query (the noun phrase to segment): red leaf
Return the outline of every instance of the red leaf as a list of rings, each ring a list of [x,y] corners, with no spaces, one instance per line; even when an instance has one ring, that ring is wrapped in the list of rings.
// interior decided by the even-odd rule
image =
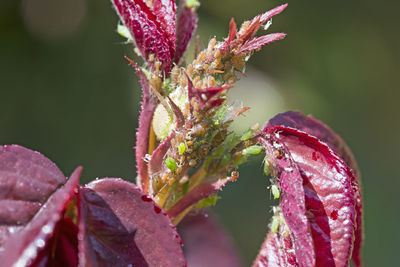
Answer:
[[[222,189],[231,179],[229,178],[223,178],[213,182],[205,181],[194,188],[190,191],[171,207],[167,212],[170,218],[173,219],[186,209],[195,204],[199,201],[210,196],[214,193]]]
[[[227,232],[223,228],[215,217],[209,214],[197,213],[199,214],[190,214],[184,218],[182,222],[178,226],[178,230],[183,240],[184,245],[183,250],[189,267],[194,267],[214,266],[223,267],[237,267],[244,266],[234,246],[231,238]]]
[[[249,23],[249,25],[246,30],[238,36],[238,40],[239,39],[244,42],[245,41],[252,39],[259,29],[266,21],[270,19],[274,16],[280,14],[288,5],[289,4],[284,4],[255,17]]]
[[[77,188],[81,171],[81,168],[77,168],[68,180],[66,184],[56,191],[41,208],[30,222],[23,228],[15,234],[10,237],[5,245],[0,257],[0,261],[3,266],[29,266],[35,263],[41,263],[40,259],[46,258],[41,253],[50,243],[51,238],[54,237],[54,233],[58,223],[62,220],[63,213],[67,205],[75,193]]]
[[[253,262],[253,267],[268,267],[266,266],[275,267],[279,267],[298,266],[295,256],[292,251],[293,249],[291,240],[289,236],[285,237],[279,234],[278,232],[276,233],[269,232],[254,263]]]
[[[55,229],[53,237],[47,242],[46,246],[39,254],[34,263],[30,265],[30,267],[43,266],[71,267],[78,266],[78,229],[76,225],[68,218],[64,218],[60,220]]]
[[[296,163],[292,157],[290,157],[290,151],[282,145],[280,141],[276,139],[275,133],[270,133],[269,128],[264,131],[266,132],[265,136],[261,137],[261,142],[266,149],[266,153],[272,162],[274,169],[276,169],[279,174],[279,184],[282,190],[281,207],[284,218],[290,230],[294,245],[297,260],[300,266],[315,266],[315,255],[312,237],[309,231],[309,223],[306,214],[306,206],[305,191],[303,187],[303,179],[299,169]]]
[[[145,159],[146,154],[148,154],[149,146],[149,139],[152,120],[153,114],[155,109],[157,105],[157,100],[150,96],[150,87],[149,82],[147,78],[140,67],[135,63],[131,62],[133,65],[142,87],[142,98],[141,109],[139,119],[139,127],[136,134],[136,147],[135,151],[137,167],[137,184],[145,193],[149,193],[149,182],[148,163]]]
[[[10,146],[0,146],[0,248],[4,245],[8,238],[14,233],[18,231],[26,225],[38,211],[52,193],[59,187],[66,182],[66,178],[54,163],[39,153],[17,145]]]
[[[361,266],[362,225],[362,200],[360,186],[360,176],[357,164],[353,154],[344,141],[344,140],[329,127],[322,122],[310,116],[305,116],[298,112],[289,111],[277,115],[269,121],[266,127],[271,127],[281,125],[298,129],[316,137],[327,144],[333,150],[352,168],[355,174],[352,178],[352,187],[354,191],[356,203],[356,222],[357,228],[356,228],[354,245],[352,258],[356,266]]]
[[[230,43],[235,37],[237,33],[237,26],[233,17],[230,22],[229,28],[229,32],[228,39],[225,41],[228,43]]]
[[[175,51],[176,33],[176,8],[175,1],[173,0],[153,0],[153,9],[156,16],[161,26],[167,34],[172,50]]]
[[[289,169],[285,166],[281,166],[274,162],[275,167],[281,172],[284,167],[286,172],[300,172],[303,182],[307,215],[313,240],[316,259],[316,266],[347,266],[351,253],[353,243],[355,224],[355,207],[354,194],[351,182],[354,178],[352,172],[342,160],[326,145],[314,137],[298,130],[282,126],[264,129],[263,144],[268,143],[277,150],[269,157],[291,158],[295,164],[295,168]],[[308,244],[296,244],[296,235],[294,231],[298,226],[291,223],[286,219],[290,215],[284,211],[284,203],[288,193],[285,189],[281,173],[280,184],[282,191],[282,211],[288,226],[293,235],[297,260],[301,262],[302,256],[298,254],[299,247]],[[303,265],[299,262],[301,266],[312,266],[310,265]],[[285,151],[278,150],[283,147]],[[290,208],[287,212],[291,212]]]
[[[179,8],[178,19],[177,31],[176,50],[174,60],[175,63],[179,63],[180,59],[186,50],[189,43],[197,26],[198,18],[194,7],[190,7],[186,6],[186,0],[182,0]]]
[[[80,260],[80,266],[96,266],[100,265],[115,266],[126,266],[130,264],[137,267],[144,266],[184,266],[185,262],[180,244],[181,240],[174,227],[165,212],[138,188],[133,184],[116,178],[104,178],[90,183],[81,189],[79,195],[79,231],[82,238],[79,242]]]
[[[144,59],[150,64],[153,64],[149,61],[149,57],[152,53],[162,64],[162,69],[166,70],[168,73],[172,64],[172,58],[175,52],[170,40],[167,34],[161,25],[156,15],[146,4],[143,0],[112,0],[113,3],[119,16],[134,38],[137,47],[140,51]],[[161,11],[161,6],[157,9],[159,13],[169,13],[169,10],[165,10]]]
[[[190,103],[192,98],[196,98],[196,102],[198,103],[198,108],[201,110],[207,108],[212,108],[221,105],[226,99],[219,97],[227,90],[233,86],[233,84],[230,84],[224,85],[220,87],[212,87],[200,89],[201,88],[196,88],[194,87],[192,82],[189,77],[187,77],[188,81],[188,98]],[[191,112],[193,111],[193,107],[191,107]]]
[[[272,42],[282,39],[287,35],[283,33],[272,33],[274,34],[270,34],[255,38],[251,40],[246,42],[240,47],[239,52],[240,53],[250,52],[254,50],[260,49],[263,46]]]

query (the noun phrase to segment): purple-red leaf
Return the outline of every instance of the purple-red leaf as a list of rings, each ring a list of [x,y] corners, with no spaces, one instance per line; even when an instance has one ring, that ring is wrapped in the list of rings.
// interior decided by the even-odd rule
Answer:
[[[195,204],[199,201],[210,196],[216,192],[222,189],[228,182],[233,180],[229,177],[223,178],[216,181],[208,181],[207,179],[197,186],[190,191],[171,207],[167,212],[170,218],[173,219],[186,209]],[[212,180],[214,179],[209,179]]]
[[[303,187],[303,178],[294,160],[290,155],[290,151],[282,145],[275,134],[267,131],[261,139],[261,141],[265,148],[266,152],[272,163],[274,168],[279,174],[279,182],[282,192],[281,207],[283,215],[291,233],[298,262],[300,266],[315,266],[315,254],[313,244],[312,237],[309,231],[309,225],[306,213],[306,206],[305,191]]]
[[[299,112],[289,111],[282,113],[278,114],[268,121],[267,127],[279,126],[280,125],[295,128],[305,132],[316,137],[322,141],[328,144],[332,150],[338,154],[354,171],[357,178],[359,177],[359,173],[357,164],[353,154],[344,141],[341,137],[337,134],[327,125],[311,116],[306,116]]]
[[[197,26],[198,18],[194,7],[188,7],[185,0],[181,0],[181,3],[179,9],[178,18],[177,33],[176,46],[176,50],[174,60],[175,63],[179,63],[180,59],[186,50],[189,43]]]
[[[144,159],[149,152],[149,139],[151,127],[152,120],[154,111],[157,105],[157,100],[151,96],[150,91],[150,87],[149,82],[146,76],[143,72],[141,68],[135,63],[131,62],[132,63],[140,82],[142,89],[142,98],[141,109],[139,119],[139,127],[137,131],[136,138],[136,151],[135,149],[137,172],[137,184],[145,193],[149,193],[149,185],[150,187],[148,168],[148,162]]]
[[[32,264],[39,267],[41,260],[48,262],[51,261],[54,246],[51,250],[45,247],[49,245],[50,240],[54,236],[58,223],[62,220],[64,211],[67,205],[74,195],[77,188],[81,171],[81,168],[77,168],[65,184],[49,197],[47,201],[30,221],[21,229],[15,234],[8,239],[0,256],[0,261],[3,266],[29,266]],[[40,251],[47,250],[51,255],[44,256]],[[71,257],[76,257],[70,250],[63,252],[65,253],[72,253]]]
[[[198,105],[198,109],[201,110],[205,108],[211,108],[216,107],[222,104],[226,99],[219,97],[227,90],[233,86],[233,84],[229,84],[218,87],[200,88],[196,88],[194,87],[192,82],[188,76],[188,95],[189,101],[190,103],[192,98],[195,98]],[[193,111],[193,107],[191,107],[191,112]]]
[[[300,266],[312,266],[300,264],[302,255],[298,255],[299,248],[309,245],[296,242],[297,236],[295,232],[298,226],[289,221],[291,209],[285,211],[284,205],[287,195],[294,192],[287,192],[282,177],[283,173],[294,174],[298,171],[302,176],[305,197],[306,213],[309,222],[315,254],[316,266],[347,266],[352,251],[355,225],[355,205],[354,192],[352,187],[353,173],[339,156],[324,143],[320,142],[317,138],[295,129],[282,126],[276,126],[271,128],[266,127],[263,132],[262,141],[266,147],[274,148],[273,154],[268,151],[275,169],[281,174],[279,184],[282,189],[282,207],[283,215],[292,234],[296,256]],[[292,159],[296,166],[280,166],[281,162],[275,159],[285,158]]]
[[[189,267],[195,267],[214,266],[223,267],[237,267],[244,266],[234,246],[231,238],[227,232],[223,228],[214,216],[207,214],[199,213],[197,214],[188,214],[178,226],[178,230],[182,238],[184,245],[183,250]]]
[[[0,249],[9,237],[9,236],[15,233],[28,223],[55,190],[66,182],[66,178],[54,163],[39,153],[17,145],[0,146]]]
[[[80,190],[79,197],[79,231],[82,238],[79,242],[80,266],[127,266],[131,265],[136,267],[147,266],[184,266],[185,262],[180,244],[181,240],[174,227],[165,212],[137,187],[133,184],[116,178],[106,178],[91,182]]]
[[[362,234],[362,200],[360,186],[360,175],[356,161],[351,151],[342,138],[329,127],[322,122],[310,116],[305,116],[299,112],[289,111],[277,115],[268,122],[267,127],[271,127],[281,125],[298,129],[316,137],[327,144],[334,151],[347,163],[349,167],[353,169],[355,175],[352,178],[352,185],[354,192],[356,203],[356,226],[354,246],[352,254],[353,261],[357,266],[361,266],[361,256]]]
[[[144,59],[150,64],[153,64],[150,60],[150,55],[154,55],[156,60],[157,58],[162,64],[161,68],[169,72],[172,64],[172,58],[175,52],[167,33],[160,24],[160,21],[151,9],[143,0],[112,0],[118,14],[125,25],[129,30],[135,41],[137,47],[140,51]],[[169,14],[171,8],[164,9],[159,6],[158,11],[160,13]]]
[[[285,236],[279,232],[273,233],[270,231],[267,236],[264,242],[256,259],[253,264],[253,267],[280,267],[299,266],[297,263],[296,258],[293,252],[293,245],[291,239],[290,234]]]
[[[167,34],[172,50],[175,51],[176,33],[176,5],[174,0],[153,0],[153,10],[161,26]]]
[[[268,20],[274,16],[277,15],[283,11],[288,5],[289,4],[284,4],[255,17],[250,21],[249,20],[248,25],[244,31],[239,32],[238,36],[237,37],[237,42],[242,43],[243,43],[252,39],[255,35],[261,26]]]
[[[263,46],[270,43],[281,39],[285,37],[287,35],[284,33],[272,33],[274,34],[270,34],[259,37],[257,37],[244,43],[239,49],[239,53],[246,53],[259,49]]]
[[[48,241],[44,249],[40,252],[38,256],[35,260],[30,266],[31,267],[53,266],[62,267],[74,267],[78,266],[78,230],[77,226],[73,223],[71,219],[67,218],[62,218],[59,222],[55,228],[53,237]]]

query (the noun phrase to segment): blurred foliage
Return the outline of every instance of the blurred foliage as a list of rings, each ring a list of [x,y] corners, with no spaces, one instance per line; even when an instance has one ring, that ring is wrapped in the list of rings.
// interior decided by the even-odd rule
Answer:
[[[46,5],[50,0],[1,0],[0,5],[0,144],[17,143],[41,152],[56,162],[67,176],[78,165],[84,165],[84,181],[106,176],[121,177],[134,181],[135,172],[133,147],[140,99],[140,89],[133,72],[124,59],[124,55],[132,56],[131,46],[122,45],[122,39],[114,32],[118,21],[109,1],[79,0],[56,0],[68,5],[54,12],[57,5]],[[311,1],[289,1],[289,7],[283,14],[276,17],[270,31],[289,33],[285,40],[269,45],[251,59],[252,67],[266,74],[282,95],[286,108],[302,111],[321,119],[343,136],[353,150],[358,160],[362,174],[365,211],[365,235],[364,258],[365,266],[395,266],[398,262],[396,256],[400,233],[397,227],[400,217],[396,196],[400,186],[399,175],[395,168],[398,158],[400,121],[398,79],[400,68],[400,38],[398,33],[400,1],[389,0],[382,4],[375,1]],[[243,168],[238,182],[228,185],[221,194],[222,198],[215,208],[237,241],[237,245],[248,263],[254,258],[266,232],[273,198],[267,190],[269,183],[262,173],[261,157],[257,162],[248,164]],[[200,9],[200,24],[201,42],[204,47],[214,34],[220,38],[226,35],[230,18],[234,16],[238,23],[284,2],[275,0],[219,1],[204,0]],[[256,112],[266,104],[259,98],[259,103],[251,108]],[[44,8],[30,10],[33,1]],[[246,100],[246,92],[241,95]]]

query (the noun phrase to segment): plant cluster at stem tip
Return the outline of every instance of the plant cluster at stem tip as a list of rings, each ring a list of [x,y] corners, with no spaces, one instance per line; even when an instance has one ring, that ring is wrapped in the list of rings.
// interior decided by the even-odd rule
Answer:
[[[238,117],[250,109],[239,102],[228,99],[227,93],[244,74],[247,61],[264,46],[285,37],[284,33],[264,33],[272,24],[271,19],[286,8],[287,4],[279,6],[242,23],[239,28],[232,17],[226,38],[219,40],[212,38],[204,49],[200,49],[199,38],[195,38],[194,57],[184,54],[197,28],[197,10],[201,4],[196,0],[180,0],[178,7],[174,0],[111,0],[120,20],[116,30],[131,45],[133,54],[143,59],[143,63],[136,63],[139,59],[125,58],[138,77],[142,90],[142,100],[135,146],[137,173],[136,185],[118,178],[100,178],[80,187],[79,182],[82,168],[78,167],[68,178],[48,159],[39,153],[17,145],[0,146],[0,266],[220,266],[242,266],[240,258],[214,216],[205,217],[203,209],[217,204],[219,191],[239,178],[238,167],[260,153],[264,155],[264,173],[270,180],[269,188],[275,203],[268,233],[252,266],[348,266],[352,260],[355,266],[362,266],[361,249],[363,236],[362,205],[359,171],[353,155],[343,140],[325,124],[315,118],[291,111],[276,115],[263,127],[255,124],[242,133],[233,132],[229,126]]]

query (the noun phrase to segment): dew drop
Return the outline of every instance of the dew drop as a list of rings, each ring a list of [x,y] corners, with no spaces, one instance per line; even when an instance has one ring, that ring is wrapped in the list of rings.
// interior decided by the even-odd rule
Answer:
[[[40,248],[43,248],[45,245],[45,241],[42,239],[38,239],[35,241],[35,245]]]
[[[149,202],[153,201],[152,200],[149,196],[145,195],[144,195],[141,197],[142,201]]]
[[[158,215],[161,211],[161,208],[155,205],[154,206],[154,210]]]
[[[52,229],[51,226],[47,225],[46,225],[42,227],[42,232],[46,234],[47,234],[51,233]]]
[[[331,219],[336,220],[337,220],[338,216],[338,211],[337,210],[333,210],[331,214],[330,215]]]

